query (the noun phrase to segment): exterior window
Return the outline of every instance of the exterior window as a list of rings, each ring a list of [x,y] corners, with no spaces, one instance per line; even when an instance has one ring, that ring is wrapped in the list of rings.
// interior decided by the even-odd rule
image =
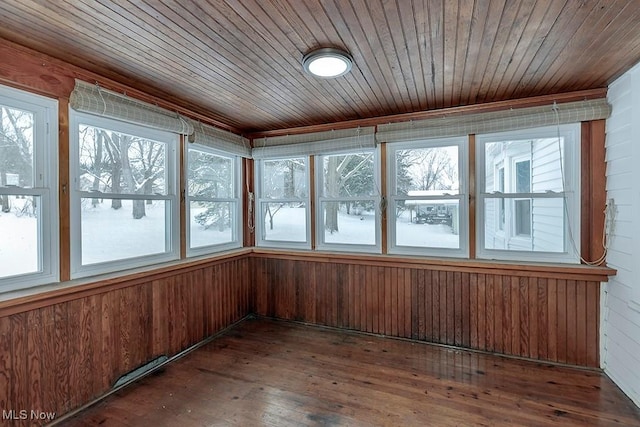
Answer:
[[[219,152],[203,146],[189,144],[187,150],[187,216],[189,220],[188,233],[188,255],[197,255],[240,246],[240,234],[241,214],[239,188],[240,161],[239,157]]]
[[[72,276],[77,277],[152,264],[178,258],[179,249],[178,204],[176,194],[176,147],[178,143],[178,135],[71,111],[71,134],[72,138],[71,161],[74,180],[72,196]]]
[[[316,156],[317,184],[317,192],[318,196],[316,221],[317,245],[319,249],[334,249],[347,248],[351,250],[378,251],[380,247],[379,195],[377,157],[374,150],[364,152]]]
[[[388,221],[391,253],[427,254],[441,256],[454,256],[463,257],[468,255],[467,242],[468,227],[466,222],[468,208],[465,185],[466,167],[466,138],[389,144],[388,169],[390,173],[389,192]]]
[[[306,248],[310,248],[309,224],[308,157],[297,157],[295,158],[271,159],[258,161],[257,182],[258,195],[257,210],[258,215],[257,224],[257,244],[265,246],[276,246]]]
[[[57,158],[57,101],[10,88],[0,87],[0,235],[3,243],[0,247],[0,292],[15,290],[58,281],[58,235],[56,186]]]
[[[552,127],[477,136],[478,168],[478,256],[484,258],[520,260],[578,262],[571,238],[578,242],[579,207],[578,200],[579,166],[578,153],[579,125],[566,125],[558,128]],[[573,230],[569,231],[570,225],[574,225]]]

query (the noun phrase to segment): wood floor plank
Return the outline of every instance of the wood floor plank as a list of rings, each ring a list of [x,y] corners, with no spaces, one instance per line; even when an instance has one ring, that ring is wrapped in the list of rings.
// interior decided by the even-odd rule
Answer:
[[[358,333],[259,318],[246,320],[221,336],[153,374],[120,391],[64,423],[70,426],[119,426],[142,425],[166,426],[235,425],[293,426],[306,425],[537,425],[640,425],[640,411],[602,372],[527,361],[403,340],[391,339]]]

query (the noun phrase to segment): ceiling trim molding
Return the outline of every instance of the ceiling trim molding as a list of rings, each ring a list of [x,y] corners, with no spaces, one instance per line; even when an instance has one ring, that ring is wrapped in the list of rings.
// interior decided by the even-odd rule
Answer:
[[[540,106],[556,103],[563,103],[606,98],[607,87],[587,90],[509,100],[440,109],[377,117],[368,119],[361,119],[309,126],[250,133],[246,136],[252,140],[261,138],[300,134],[369,126],[374,126],[392,123],[463,115]]]

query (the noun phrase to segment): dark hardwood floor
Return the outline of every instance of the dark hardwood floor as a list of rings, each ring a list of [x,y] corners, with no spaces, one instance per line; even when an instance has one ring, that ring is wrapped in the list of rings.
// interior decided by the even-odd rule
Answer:
[[[484,425],[640,425],[640,410],[601,372],[518,360],[472,352],[280,321],[249,319],[208,344],[194,351],[158,372],[116,393],[64,423],[73,426],[203,426],[226,425],[240,426],[333,425],[451,426]]]

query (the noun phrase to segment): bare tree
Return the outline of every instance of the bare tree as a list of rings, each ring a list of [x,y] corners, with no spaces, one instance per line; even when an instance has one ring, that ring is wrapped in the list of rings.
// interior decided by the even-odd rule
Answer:
[[[457,182],[457,169],[450,155],[446,150],[439,148],[431,148],[424,150],[416,150],[412,151],[413,157],[410,161],[410,174],[413,182],[417,190],[451,189],[454,182]]]
[[[263,190],[265,198],[281,199],[282,198],[289,199],[303,196],[300,192],[296,178],[299,173],[304,170],[305,164],[301,159],[288,159],[284,160],[270,161],[270,165],[269,170],[265,170],[263,182]],[[273,230],[273,221],[275,216],[285,205],[285,203],[273,203],[266,203],[266,213],[269,219],[269,227]]]
[[[326,158],[324,174],[325,178],[325,196],[332,198],[345,197],[360,195],[365,192],[367,187],[371,185],[373,181],[373,153],[363,154],[333,155]],[[326,203],[325,222],[325,229],[331,233],[338,232],[338,213],[340,205],[339,201],[332,201]],[[346,202],[348,210],[351,202]]]
[[[121,187],[122,167],[120,150],[119,135],[114,133],[101,130],[96,131],[102,135],[105,153],[107,157],[107,163],[110,169],[109,177],[111,193],[116,194],[121,193]],[[122,206],[122,199],[111,199],[111,208],[118,211]]]
[[[131,194],[153,194],[157,180],[164,176],[165,166],[164,145],[156,142],[91,127],[81,128],[82,140],[80,158],[81,170],[92,179],[90,188],[95,191],[109,191],[113,194],[121,194],[123,190]],[[132,215],[136,220],[146,216],[145,201],[135,199],[132,204]],[[122,208],[122,199],[112,198],[111,207],[116,210]],[[94,199],[91,205],[96,206],[98,200]]]
[[[33,117],[32,113],[20,110],[4,107],[0,107],[0,186],[5,186],[9,184],[7,174],[17,175],[18,181],[16,185],[23,187],[29,187],[33,185]],[[4,195],[0,197],[0,204],[3,212],[9,212],[11,208],[8,195]]]

